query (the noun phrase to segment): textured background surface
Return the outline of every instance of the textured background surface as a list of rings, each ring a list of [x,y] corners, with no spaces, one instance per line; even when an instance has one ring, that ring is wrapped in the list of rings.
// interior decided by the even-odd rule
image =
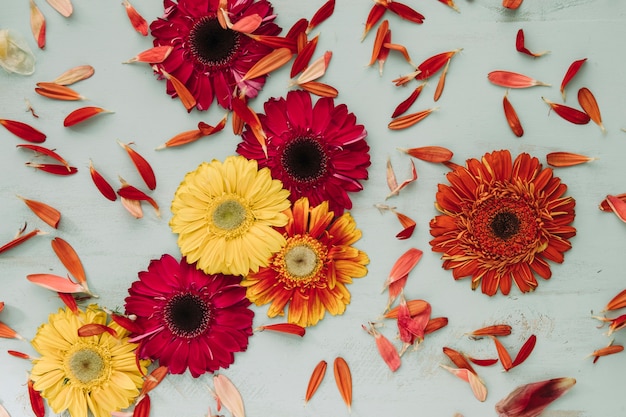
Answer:
[[[352,302],[344,316],[326,318],[302,339],[267,333],[254,334],[247,352],[236,355],[236,363],[225,372],[241,390],[249,416],[347,416],[330,371],[312,401],[303,408],[304,394],[310,373],[319,360],[345,356],[355,377],[352,416],[409,415],[452,416],[456,411],[470,417],[495,415],[493,405],[520,384],[561,376],[575,377],[579,383],[544,414],[553,417],[625,416],[623,396],[626,353],[604,358],[594,365],[587,355],[610,341],[591,316],[624,287],[624,253],[626,229],[616,217],[596,209],[606,194],[626,193],[624,159],[626,143],[626,82],[623,76],[623,44],[626,33],[626,3],[610,0],[526,0],[518,11],[504,11],[499,0],[458,0],[459,14],[434,0],[407,1],[427,17],[421,27],[387,14],[395,43],[405,44],[416,63],[441,51],[465,48],[451,63],[439,111],[413,128],[393,133],[386,128],[392,110],[410,91],[392,86],[391,80],[412,69],[401,57],[392,53],[381,78],[375,68],[367,68],[375,32],[359,42],[371,1],[338,0],[335,14],[315,31],[321,33],[316,56],[329,49],[334,53],[327,75],[321,80],[339,88],[339,97],[367,128],[373,166],[363,192],[353,196],[353,215],[364,234],[357,246],[370,254],[369,275],[351,285]],[[133,30],[119,1],[75,1],[75,15],[65,20],[41,0],[37,1],[48,20],[48,43],[45,51],[36,50],[37,70],[30,78],[0,73],[0,117],[28,122],[48,135],[46,143],[79,169],[77,176],[57,178],[23,166],[32,154],[14,148],[21,141],[0,130],[0,242],[8,241],[25,221],[50,233],[0,255],[0,299],[7,303],[1,318],[30,340],[39,324],[61,305],[58,297],[25,281],[28,273],[49,272],[62,275],[66,272],[50,248],[50,240],[57,235],[69,241],[81,256],[92,289],[100,295],[99,303],[113,309],[122,306],[129,285],[151,260],[165,253],[178,254],[175,237],[169,230],[169,202],[182,176],[203,161],[232,155],[238,140],[229,130],[186,147],[155,152],[154,148],[181,131],[193,129],[200,119],[214,125],[224,113],[214,105],[209,112],[187,114],[179,102],[170,99],[148,66],[120,64],[152,44]],[[428,221],[436,214],[433,204],[437,183],[444,181],[445,167],[416,161],[420,179],[388,202],[417,221],[418,226],[412,239],[400,242],[393,237],[400,229],[396,217],[373,208],[386,197],[385,162],[390,156],[400,181],[409,174],[409,158],[395,149],[435,144],[453,149],[457,163],[496,149],[531,153],[544,161],[547,152],[564,150],[599,157],[593,164],[557,170],[577,202],[575,226],[579,231],[563,265],[552,265],[553,278],[531,294],[489,297],[471,291],[468,280],[455,282],[429,247]],[[392,375],[377,354],[373,340],[360,326],[378,318],[387,303],[380,289],[394,261],[411,246],[426,253],[406,284],[406,297],[430,300],[434,316],[448,316],[450,326],[426,338],[418,352],[407,352],[400,369]],[[440,349],[445,345],[481,357],[496,357],[491,341],[470,341],[463,333],[496,321],[512,324],[514,333],[503,341],[514,353],[531,333],[537,335],[537,348],[525,364],[505,374],[498,366],[478,369],[490,392],[486,402],[477,402],[466,384],[438,367],[447,361]],[[141,181],[117,141],[133,141],[157,172],[158,187],[152,194],[164,210],[162,219],[146,208],[144,218],[136,221],[117,203],[109,203],[95,189],[88,174],[89,158],[111,180],[118,174],[137,185]],[[95,66],[95,76],[75,86],[89,101],[80,105],[97,105],[115,112],[67,130],[61,120],[79,104],[50,101],[33,93],[35,82],[51,80],[70,67],[83,64]],[[153,416],[203,416],[214,403],[207,389],[211,380],[206,376],[196,380],[186,374],[170,377],[152,394]],[[568,105],[576,105],[575,93],[582,85],[591,89],[599,101],[608,134],[602,135],[597,125],[575,126],[550,113],[541,96],[560,102],[558,87],[570,62],[586,57],[588,61],[569,87]],[[554,85],[509,93],[527,133],[520,140],[511,133],[501,112],[503,89],[490,84],[485,77],[493,69],[513,69]],[[14,416],[31,415],[25,384],[30,364],[0,353],[0,401]],[[0,27],[20,31],[35,49],[28,24],[28,1],[2,1]],[[274,0],[277,23],[286,29],[300,17],[310,18],[323,1]],[[64,214],[59,230],[53,230],[39,221],[15,195],[51,203]],[[274,73],[252,107],[259,112],[266,98],[284,95],[288,89],[288,69]],[[515,52],[515,33],[523,27],[530,50],[551,50],[549,55],[536,59]],[[132,3],[149,22],[163,13],[161,1],[136,0]],[[431,107],[436,78],[427,85],[413,110]],[[1,339],[0,348],[33,352],[24,342]],[[256,308],[255,325],[268,323],[264,308]],[[28,98],[40,117],[36,120],[26,113],[24,99]],[[396,333],[394,322],[381,329],[391,339]],[[626,343],[626,334],[615,334],[617,344]]]

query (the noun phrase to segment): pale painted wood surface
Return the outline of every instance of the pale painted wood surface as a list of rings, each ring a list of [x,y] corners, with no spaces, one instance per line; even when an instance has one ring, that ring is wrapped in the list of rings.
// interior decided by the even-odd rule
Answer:
[[[457,0],[461,14],[434,0],[408,1],[427,17],[421,27],[388,14],[394,42],[406,45],[416,63],[440,51],[465,48],[451,63],[439,111],[415,127],[395,133],[386,128],[392,109],[409,94],[409,88],[395,88],[390,80],[412,69],[397,54],[390,57],[381,78],[375,68],[366,68],[375,32],[359,42],[371,1],[338,0],[334,16],[319,27],[318,54],[327,49],[335,54],[324,80],[341,90],[336,102],[345,103],[367,128],[373,166],[363,192],[353,196],[353,216],[364,233],[357,245],[370,255],[369,275],[351,285],[352,302],[343,317],[327,317],[302,340],[269,333],[254,334],[247,352],[236,355],[236,363],[225,372],[241,390],[249,416],[348,416],[329,371],[314,399],[304,408],[303,399],[308,378],[317,361],[343,355],[351,366],[354,378],[353,416],[452,416],[456,411],[467,417],[495,416],[493,405],[520,384],[561,376],[575,377],[579,383],[544,414],[553,417],[620,417],[626,415],[624,400],[626,353],[604,358],[594,365],[587,355],[610,341],[591,314],[598,313],[611,297],[626,287],[624,279],[626,228],[617,218],[596,208],[605,195],[626,192],[624,160],[626,145],[626,84],[623,76],[626,2],[610,0],[526,0],[517,12],[503,10],[498,0]],[[119,1],[75,1],[75,15],[65,20],[41,0],[37,2],[48,19],[48,44],[45,51],[36,51],[38,69],[30,78],[0,73],[0,117],[26,121],[48,134],[46,146],[56,149],[80,171],[73,177],[57,178],[23,166],[32,155],[14,148],[20,141],[0,130],[0,241],[8,241],[23,222],[50,232],[0,256],[1,299],[7,303],[1,318],[29,339],[61,302],[54,295],[27,282],[25,275],[40,272],[65,273],[48,244],[55,235],[67,240],[78,250],[100,303],[113,309],[122,306],[129,286],[152,259],[179,252],[168,226],[170,198],[184,174],[203,161],[232,155],[239,139],[227,131],[184,148],[154,152],[154,148],[181,131],[193,129],[200,119],[214,125],[224,113],[216,107],[205,113],[186,113],[178,101],[170,100],[148,66],[120,64],[152,44],[134,32]],[[390,156],[400,179],[409,174],[409,159],[395,149],[434,144],[452,149],[458,162],[501,148],[530,153],[544,161],[546,152],[561,150],[577,152],[600,158],[589,165],[557,170],[577,202],[575,223],[578,233],[563,265],[552,265],[553,278],[532,294],[489,297],[470,290],[467,280],[455,282],[429,247],[428,221],[436,214],[433,204],[437,183],[444,181],[445,167],[416,162],[420,179],[388,202],[419,222],[413,238],[400,242],[393,237],[400,230],[396,217],[373,208],[386,197],[385,162]],[[434,316],[448,316],[450,326],[428,337],[417,352],[408,352],[399,371],[392,375],[377,354],[373,340],[360,326],[378,318],[387,301],[380,289],[394,261],[411,246],[426,253],[407,283],[406,297],[430,300]],[[496,321],[512,324],[514,333],[503,342],[514,352],[530,334],[537,334],[537,348],[525,364],[505,374],[499,366],[478,369],[490,392],[486,402],[477,402],[466,385],[438,366],[448,362],[441,350],[444,345],[482,357],[495,357],[494,345],[489,340],[471,341],[463,333]],[[160,220],[147,208],[143,220],[134,220],[121,206],[101,198],[87,174],[90,158],[112,180],[118,174],[135,184],[140,180],[117,141],[134,141],[156,170],[158,185],[153,195],[164,211]],[[76,87],[93,104],[116,112],[67,130],[61,122],[77,103],[52,102],[33,93],[35,82],[51,80],[71,66],[93,64],[97,74]],[[153,416],[203,416],[214,403],[208,391],[209,377],[171,376],[152,394]],[[588,61],[569,87],[567,104],[576,106],[575,93],[582,85],[591,89],[598,99],[608,133],[603,136],[596,125],[575,126],[549,113],[540,96],[560,102],[559,85],[570,62],[586,57]],[[489,84],[485,75],[496,68],[522,72],[553,85],[509,93],[527,133],[520,140],[512,136],[500,108],[504,89]],[[25,384],[29,363],[0,354],[0,401],[14,417],[31,415]],[[35,49],[28,24],[28,1],[1,0],[0,27],[19,30]],[[310,17],[323,1],[274,0],[277,22],[286,29],[300,17]],[[52,230],[32,215],[15,194],[50,203],[64,214],[59,230]],[[286,94],[289,74],[285,69],[272,75],[253,107],[260,112],[265,99]],[[550,54],[535,60],[514,51],[515,33],[523,27],[530,50],[551,50]],[[132,3],[149,21],[163,14],[161,1],[136,0]],[[430,82],[412,109],[419,110],[431,106],[436,79]],[[0,348],[33,352],[24,342],[1,339]],[[28,98],[40,117],[36,120],[26,113],[24,99]],[[266,323],[265,308],[256,308],[255,326]],[[394,322],[381,329],[391,339],[396,333]],[[614,343],[626,344],[626,334],[617,334]]]

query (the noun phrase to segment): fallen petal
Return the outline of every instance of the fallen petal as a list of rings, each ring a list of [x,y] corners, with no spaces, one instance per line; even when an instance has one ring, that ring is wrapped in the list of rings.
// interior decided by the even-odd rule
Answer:
[[[553,152],[547,154],[546,158],[548,165],[556,167],[567,167],[586,163],[594,160],[597,158],[589,157],[583,155],[567,152]]]
[[[527,88],[537,86],[550,86],[550,85],[534,79],[528,76],[510,71],[500,70],[489,72],[488,77],[489,81],[496,85],[509,88]]]
[[[131,143],[127,144],[118,141],[118,143],[121,147],[125,149],[132,161],[138,172],[144,181],[146,185],[150,190],[154,190],[156,187],[156,178],[153,170],[151,166],[145,158],[140,154],[132,148],[130,146]]]
[[[582,66],[587,60],[587,57],[579,60],[572,62],[568,68],[565,74],[560,87],[560,91],[562,95],[564,102],[566,98],[565,89],[568,84],[574,77],[578,73]]]
[[[73,84],[79,81],[84,80],[91,77],[95,72],[94,68],[90,65],[82,65],[80,66],[74,67],[68,70],[52,81],[54,83],[65,86]]]
[[[604,311],[608,311],[620,309],[626,307],[626,289],[624,289],[609,301],[609,302],[605,308]]]
[[[550,107],[556,113],[563,119],[572,123],[581,125],[586,124],[591,120],[588,114],[577,109],[561,104],[553,102],[542,97],[542,98]]]
[[[148,25],[147,21],[143,18],[131,4],[128,0],[123,0],[123,5],[125,8],[128,17],[134,29],[139,33],[144,36],[148,36]]]
[[[117,338],[117,332],[113,329],[103,324],[95,323],[88,323],[78,328],[77,333],[79,337],[85,337],[96,336],[104,333],[108,333],[113,337]]]
[[[231,380],[222,374],[218,374],[213,377],[215,392],[220,401],[231,413],[235,417],[245,417],[243,400],[239,392]]]
[[[278,323],[276,324],[272,324],[259,326],[254,330],[260,331],[264,331],[266,330],[276,332],[291,334],[296,335],[302,337],[307,333],[305,328],[296,324],[290,323]]]
[[[32,410],[36,417],[45,417],[45,406],[43,398],[41,395],[41,393],[34,388],[34,382],[29,378],[27,386],[28,388],[29,398]]]
[[[407,128],[414,125],[418,123],[424,119],[428,116],[434,111],[439,108],[435,107],[428,109],[422,111],[398,117],[394,119],[388,124],[388,128],[392,130],[398,130]]]
[[[338,389],[342,398],[350,411],[352,402],[352,378],[350,369],[346,361],[341,357],[337,357],[334,361],[334,371],[335,381]]]
[[[595,97],[589,89],[585,87],[578,90],[578,101],[582,109],[588,114],[592,121],[598,125],[601,129],[604,134],[606,130],[602,122],[602,119],[599,107],[595,98]]]
[[[117,195],[115,191],[108,181],[95,169],[92,162],[90,160],[90,174],[93,181],[96,186],[102,195],[106,198],[111,201],[115,201],[117,199]]]
[[[70,17],[73,12],[73,7],[71,1],[72,0],[47,0],[48,3],[59,13],[63,16],[66,17]]]
[[[172,51],[173,47],[169,45],[164,45],[162,46],[157,46],[141,52],[134,57],[129,60],[122,62],[127,64],[129,63],[138,62],[156,64],[163,62],[169,55]]]
[[[422,147],[413,148],[405,149],[398,149],[401,151],[415,158],[425,161],[435,163],[440,163],[450,161],[453,155],[453,152],[446,148],[438,146],[426,146]]]
[[[64,120],[63,125],[66,127],[70,127],[87,120],[99,114],[104,113],[112,113],[112,112],[99,107],[93,106],[85,106],[77,109],[68,114]]]
[[[423,251],[415,248],[411,248],[398,258],[398,259],[394,264],[384,285],[383,289],[388,287],[389,285],[398,280],[409,274],[409,273],[417,264],[423,255]]]
[[[84,287],[70,280],[69,277],[65,278],[54,274],[29,274],[26,278],[31,282],[45,288],[56,292],[69,293],[73,294],[76,293],[85,293],[87,292]]]
[[[619,198],[615,196],[611,195],[607,195],[606,199],[611,209],[617,216],[621,220],[626,223],[626,202]]]
[[[503,107],[505,116],[508,124],[513,133],[518,137],[523,137],[524,131],[519,118],[515,109],[510,102],[508,98],[508,90],[503,97]]]
[[[18,196],[33,212],[36,215],[47,224],[56,229],[57,228],[61,218],[61,214],[58,210],[47,204],[37,201],[28,199]]]
[[[30,0],[30,18],[31,30],[39,48],[44,50],[46,41],[46,22],[44,16],[38,7],[33,0]]]
[[[0,30],[0,67],[10,73],[15,73],[21,75],[31,75],[35,70],[35,57],[30,48],[27,42],[21,35],[14,31],[6,29]]]
[[[326,372],[327,366],[327,362],[323,360],[317,364],[312,373],[308,383],[306,392],[305,397],[305,403],[309,401],[316,392],[324,377]]]
[[[331,16],[333,14],[335,6],[335,0],[328,0],[315,12],[310,21],[306,30],[307,34],[316,27]]]
[[[510,325],[504,324],[495,324],[497,325],[492,325],[481,328],[468,333],[469,336],[476,338],[486,336],[506,336],[511,334],[512,328]]]
[[[500,417],[534,417],[539,416],[548,405],[560,397],[575,385],[576,381],[575,378],[561,377],[519,386],[506,397],[498,402],[495,406],[496,411]]]
[[[0,124],[4,127],[10,132],[16,136],[27,141],[35,143],[41,143],[45,141],[46,135],[38,130],[25,123],[13,120],[4,119],[0,119]]]
[[[75,101],[84,100],[85,98],[76,91],[64,85],[59,84],[52,82],[38,82],[36,85],[35,92],[42,96],[47,97],[53,99],[65,101]]]

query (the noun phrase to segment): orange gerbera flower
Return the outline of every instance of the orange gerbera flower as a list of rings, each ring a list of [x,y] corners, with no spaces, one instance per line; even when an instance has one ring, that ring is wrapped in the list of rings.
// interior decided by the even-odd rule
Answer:
[[[577,230],[570,225],[574,219],[575,200],[571,197],[564,197],[567,188],[549,167],[544,169],[538,159],[525,153],[521,154],[513,161],[509,151],[503,150],[485,154],[481,160],[469,159],[466,167],[458,167],[447,175],[450,185],[440,184],[436,198],[436,207],[442,214],[430,221],[433,251],[442,253],[443,267],[452,270],[455,279],[471,276],[473,290],[480,285],[483,293],[492,296],[500,289],[503,294],[509,294],[513,280],[521,292],[533,291],[538,285],[535,274],[545,279],[552,277],[548,261],[560,263],[564,260],[563,253],[571,248],[569,238],[575,236]]]
[[[343,314],[350,301],[350,294],[346,286],[351,283],[353,278],[366,276],[369,259],[365,253],[351,246],[361,237],[361,233],[349,211],[336,218],[326,201],[314,207],[310,207],[308,198],[304,197],[295,202],[292,208],[285,211],[289,219],[287,226],[280,229],[286,239],[286,243],[281,250],[272,257],[268,266],[260,268],[258,272],[249,274],[241,283],[247,290],[248,299],[258,305],[272,303],[267,313],[269,317],[284,315],[284,310],[288,305],[288,321],[304,327],[317,324],[324,316],[326,311],[333,315]]]

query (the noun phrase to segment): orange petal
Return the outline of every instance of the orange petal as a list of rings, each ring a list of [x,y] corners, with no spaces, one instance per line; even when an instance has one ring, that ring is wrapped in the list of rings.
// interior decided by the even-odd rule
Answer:
[[[609,301],[609,302],[605,308],[604,311],[608,311],[620,309],[626,307],[626,289],[624,289]]]
[[[33,0],[30,0],[30,20],[31,30],[39,48],[44,49],[46,41],[46,22],[44,16]]]
[[[435,103],[440,97],[443,91],[445,85],[445,81],[450,62],[449,58],[440,76],[434,95],[434,99]]]
[[[476,373],[464,354],[454,349],[443,346],[443,353],[459,368],[466,369],[475,374]]]
[[[85,272],[81,261],[78,255],[72,246],[66,241],[59,237],[56,237],[50,242],[53,250],[59,259],[68,271],[78,282],[89,293]]]
[[[57,228],[61,218],[61,213],[56,209],[51,206],[41,202],[33,200],[28,199],[18,196],[33,212],[36,215],[47,224],[56,229]]]
[[[409,273],[417,264],[423,255],[423,251],[415,248],[411,248],[398,258],[398,259],[394,264],[384,285],[384,288],[388,287],[389,285],[398,280],[409,274]]]
[[[163,69],[157,70],[170,82],[181,102],[189,113],[196,105],[196,100],[192,93],[188,89],[183,83],[174,76],[170,74]]]
[[[73,7],[71,1],[72,0],[47,0],[48,3],[59,13],[63,16],[66,17],[70,17],[73,12]]]
[[[605,356],[621,352],[624,350],[624,346],[618,345],[614,345],[610,345],[599,349],[592,352],[590,356],[594,356],[594,364],[599,358],[600,357]]]
[[[498,339],[494,336],[490,336],[494,343],[501,363],[505,371],[511,370],[512,366],[512,361],[510,355],[506,349]]]
[[[66,71],[51,82],[58,84],[66,86],[91,77],[95,72],[94,68],[90,65],[80,65],[72,68]]]
[[[598,125],[601,129],[603,133],[607,132],[602,122],[602,119],[598,104],[594,96],[588,88],[584,87],[578,90],[578,101],[584,111],[588,114],[592,121]]]
[[[0,125],[4,126],[7,130],[16,136],[27,141],[37,143],[41,143],[45,141],[46,135],[38,130],[25,123],[17,121],[5,119],[0,119]]]
[[[324,377],[327,367],[327,362],[323,360],[317,364],[312,373],[308,383],[306,392],[305,397],[305,403],[309,401],[316,392]]]
[[[519,8],[523,1],[524,0],[503,0],[502,3],[503,7],[510,9],[515,9]]]
[[[156,178],[153,170],[151,166],[145,158],[140,154],[129,146],[132,142],[128,144],[125,144],[119,141],[118,140],[118,144],[124,148],[130,157],[137,170],[147,186],[150,190],[154,190],[156,187]]]
[[[414,113],[398,117],[394,119],[388,124],[388,128],[392,130],[398,130],[407,128],[416,124],[424,119],[437,109],[437,107],[429,109]]]
[[[231,26],[230,25],[229,29],[234,31],[246,34],[247,33],[251,33],[257,30],[263,21],[263,19],[260,15],[256,14],[252,14],[243,17]]]
[[[442,328],[448,325],[448,318],[444,317],[438,317],[436,318],[431,318],[428,323],[424,329],[424,335],[429,334]]]
[[[553,152],[546,155],[546,159],[548,164],[555,167],[567,167],[581,164],[589,162],[594,160],[597,158],[589,157],[582,155],[573,153],[565,152]]]
[[[110,327],[103,324],[95,323],[88,323],[78,328],[77,333],[79,337],[85,337],[96,336],[105,333],[105,332],[110,334],[117,339],[117,332]]]
[[[235,417],[245,417],[243,400],[239,392],[233,383],[227,377],[222,374],[218,374],[213,377],[215,391],[219,400],[230,412]]]
[[[25,234],[20,233],[17,237],[6,243],[0,246],[0,254],[6,251],[23,243],[28,240],[37,235],[42,234],[42,233],[39,229],[35,229]]]
[[[550,85],[534,79],[528,76],[510,71],[498,70],[489,73],[488,76],[489,81],[496,85],[509,88],[527,88],[537,86],[550,86]]]
[[[523,136],[524,131],[516,111],[510,102],[508,98],[508,90],[503,97],[503,107],[505,116],[508,124],[514,134],[518,137]]]
[[[385,19],[380,25],[377,30],[376,36],[374,41],[371,58],[370,62],[368,64],[369,67],[377,61],[377,60],[386,38],[390,32],[389,27],[389,22]]]
[[[267,149],[266,142],[267,136],[263,130],[262,125],[258,116],[247,104],[242,98],[234,97],[231,102],[233,111],[244,123],[248,125],[257,140],[261,146],[267,158]]]
[[[159,385],[169,372],[169,367],[165,366],[159,366],[152,371],[145,379],[139,396],[138,398],[139,400]]]
[[[104,113],[112,113],[112,112],[99,107],[93,106],[86,106],[77,109],[68,114],[64,120],[63,125],[66,127],[70,127],[74,125],[85,121],[99,114]]]
[[[293,53],[297,53],[297,49],[296,40],[284,37],[267,35],[245,34],[249,37],[262,44],[270,47],[274,49],[281,48],[286,48],[290,49]]]
[[[293,55],[289,49],[285,48],[278,48],[266,55],[254,64],[245,74],[241,81],[252,79],[263,76],[283,66],[290,60]]]
[[[330,85],[314,81],[303,83],[297,85],[304,90],[312,94],[316,95],[320,97],[324,97],[335,98],[338,94],[338,90]]]
[[[139,33],[144,36],[148,36],[148,23],[137,11],[130,3],[128,0],[123,0],[123,5],[126,9],[127,15],[134,29]]]
[[[606,199],[610,208],[617,216],[621,220],[626,223],[626,202],[619,198],[615,196],[611,195],[607,195]]]
[[[416,227],[416,222],[409,217],[401,213],[393,210],[404,229],[396,235],[396,238],[403,240],[403,239],[407,239],[411,237]]]
[[[419,314],[427,309],[431,305],[427,301],[419,299],[414,300],[409,300],[405,302],[408,308],[410,316],[412,317]],[[398,315],[399,306],[397,306],[385,313],[383,318],[397,319]]]
[[[162,46],[157,46],[141,52],[134,57],[122,63],[129,63],[138,62],[155,64],[163,62],[169,55],[172,51],[173,47],[169,45],[164,45]]]
[[[492,325],[481,328],[468,333],[468,335],[472,337],[495,336],[506,336],[511,334],[512,329],[510,325],[502,324],[498,324],[496,325]]]
[[[342,398],[347,406],[349,411],[351,409],[352,399],[352,378],[350,369],[346,361],[341,357],[337,357],[334,361],[334,371],[335,381],[338,389]]]
[[[413,157],[424,161],[436,163],[446,162],[450,160],[453,156],[453,152],[444,147],[436,146],[426,146],[422,147],[405,149],[399,149],[399,150],[412,156]]]
[[[43,96],[53,99],[67,101],[76,101],[86,99],[84,97],[74,90],[68,87],[52,82],[40,82],[36,84],[35,92]]]
[[[305,328],[296,324],[290,323],[278,323],[276,324],[272,324],[259,326],[255,330],[259,331],[263,331],[267,330],[277,332],[290,334],[297,335],[303,337],[306,332]]]
[[[440,365],[440,366],[459,378],[469,383],[471,388],[474,395],[479,401],[484,402],[487,396],[487,391],[486,387],[480,378],[475,374],[467,369],[463,368],[456,369],[444,365]]]
[[[87,292],[85,288],[79,284],[75,283],[68,278],[66,278],[52,274],[31,274],[26,277],[29,281],[42,287],[56,292],[69,293],[85,293]]]
[[[0,321],[0,337],[5,338],[14,338],[22,340],[24,340],[25,339],[21,336],[10,327],[4,323]]]

